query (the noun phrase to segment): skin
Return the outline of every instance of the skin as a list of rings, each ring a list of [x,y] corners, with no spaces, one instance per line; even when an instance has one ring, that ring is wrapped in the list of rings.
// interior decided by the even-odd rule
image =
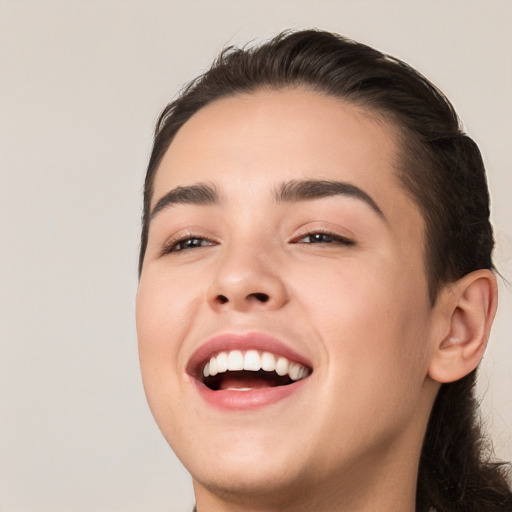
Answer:
[[[401,186],[394,167],[398,151],[392,125],[362,109],[316,92],[297,89],[259,92],[222,99],[203,108],[182,127],[169,148],[157,172],[152,205],[174,188],[202,183],[214,184],[222,199],[215,205],[178,204],[162,209],[150,222],[148,245],[137,297],[137,324],[142,375],[149,404],[162,433],[193,477],[198,511],[413,511],[420,445],[439,384],[428,376],[440,368],[437,381],[450,381],[452,360],[458,360],[457,341],[468,339],[464,313],[456,304],[463,291],[453,288],[432,307],[429,301],[423,252],[424,222],[417,206]],[[203,341],[219,333],[244,333],[258,331],[276,337],[312,362],[313,373],[291,397],[253,411],[222,411],[203,402],[185,368],[192,354]],[[370,196],[383,213],[382,217],[362,199],[339,195],[295,202],[275,201],[274,189],[284,182],[307,179],[342,181],[357,186]],[[205,240],[200,247],[178,251],[174,241],[189,237]],[[460,320],[457,340],[450,325],[456,308]],[[438,355],[443,338],[448,349]],[[468,367],[478,362],[480,347]],[[324,231],[330,237],[309,237]]]

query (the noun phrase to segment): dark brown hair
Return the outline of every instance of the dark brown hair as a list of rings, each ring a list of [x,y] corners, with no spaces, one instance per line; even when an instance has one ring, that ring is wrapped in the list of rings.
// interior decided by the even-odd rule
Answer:
[[[432,305],[442,286],[474,270],[493,267],[491,255],[494,243],[489,217],[489,198],[483,162],[477,144],[463,132],[453,107],[440,91],[418,72],[403,62],[367,46],[328,32],[315,30],[286,32],[259,46],[243,49],[230,47],[223,52],[208,71],[186,86],[178,98],[165,108],[156,126],[154,145],[146,175],[139,272],[142,268],[147,242],[154,177],[162,158],[180,127],[202,107],[220,98],[267,88],[274,89],[302,87],[348,101],[390,121],[397,128],[401,152],[395,164],[402,185],[420,207],[426,224],[425,263]],[[417,492],[417,511],[512,511],[512,494],[506,482],[504,466],[485,460],[474,392],[476,371],[456,382],[442,385],[432,411],[421,455]]]

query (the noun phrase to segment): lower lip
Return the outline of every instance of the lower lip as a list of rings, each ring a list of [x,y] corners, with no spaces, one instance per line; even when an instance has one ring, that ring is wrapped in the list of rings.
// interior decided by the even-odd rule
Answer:
[[[282,386],[254,389],[246,391],[226,390],[213,391],[199,381],[194,379],[199,393],[203,400],[213,407],[226,411],[250,411],[259,409],[274,404],[287,398],[299,390],[307,379],[303,379],[292,384]]]

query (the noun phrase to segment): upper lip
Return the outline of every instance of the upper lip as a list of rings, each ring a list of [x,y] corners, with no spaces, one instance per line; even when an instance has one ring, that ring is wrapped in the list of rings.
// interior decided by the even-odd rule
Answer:
[[[199,345],[190,358],[186,367],[187,373],[195,377],[200,377],[204,366],[212,356],[224,351],[238,350],[242,351],[255,350],[270,352],[276,355],[284,357],[293,362],[297,362],[312,370],[312,364],[310,360],[297,352],[285,343],[278,339],[270,335],[259,332],[235,333],[225,332],[211,337]]]

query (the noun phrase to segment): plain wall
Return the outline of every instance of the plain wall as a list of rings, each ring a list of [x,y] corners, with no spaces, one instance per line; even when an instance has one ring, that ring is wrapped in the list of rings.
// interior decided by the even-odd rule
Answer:
[[[496,263],[504,277],[512,282],[512,30],[512,3],[508,0],[393,1],[291,0],[140,1],[0,0],[0,419],[0,512],[162,511],[189,511],[193,500],[189,478],[161,437],[145,402],[137,363],[134,304],[142,184],[156,116],[185,82],[204,70],[225,44],[269,37],[285,27],[318,27],[342,33],[404,59],[427,75],[453,102],[471,136],[480,144],[488,170],[497,240]],[[512,289],[501,281],[500,309],[483,366],[478,388],[484,417],[499,457],[512,460]]]

